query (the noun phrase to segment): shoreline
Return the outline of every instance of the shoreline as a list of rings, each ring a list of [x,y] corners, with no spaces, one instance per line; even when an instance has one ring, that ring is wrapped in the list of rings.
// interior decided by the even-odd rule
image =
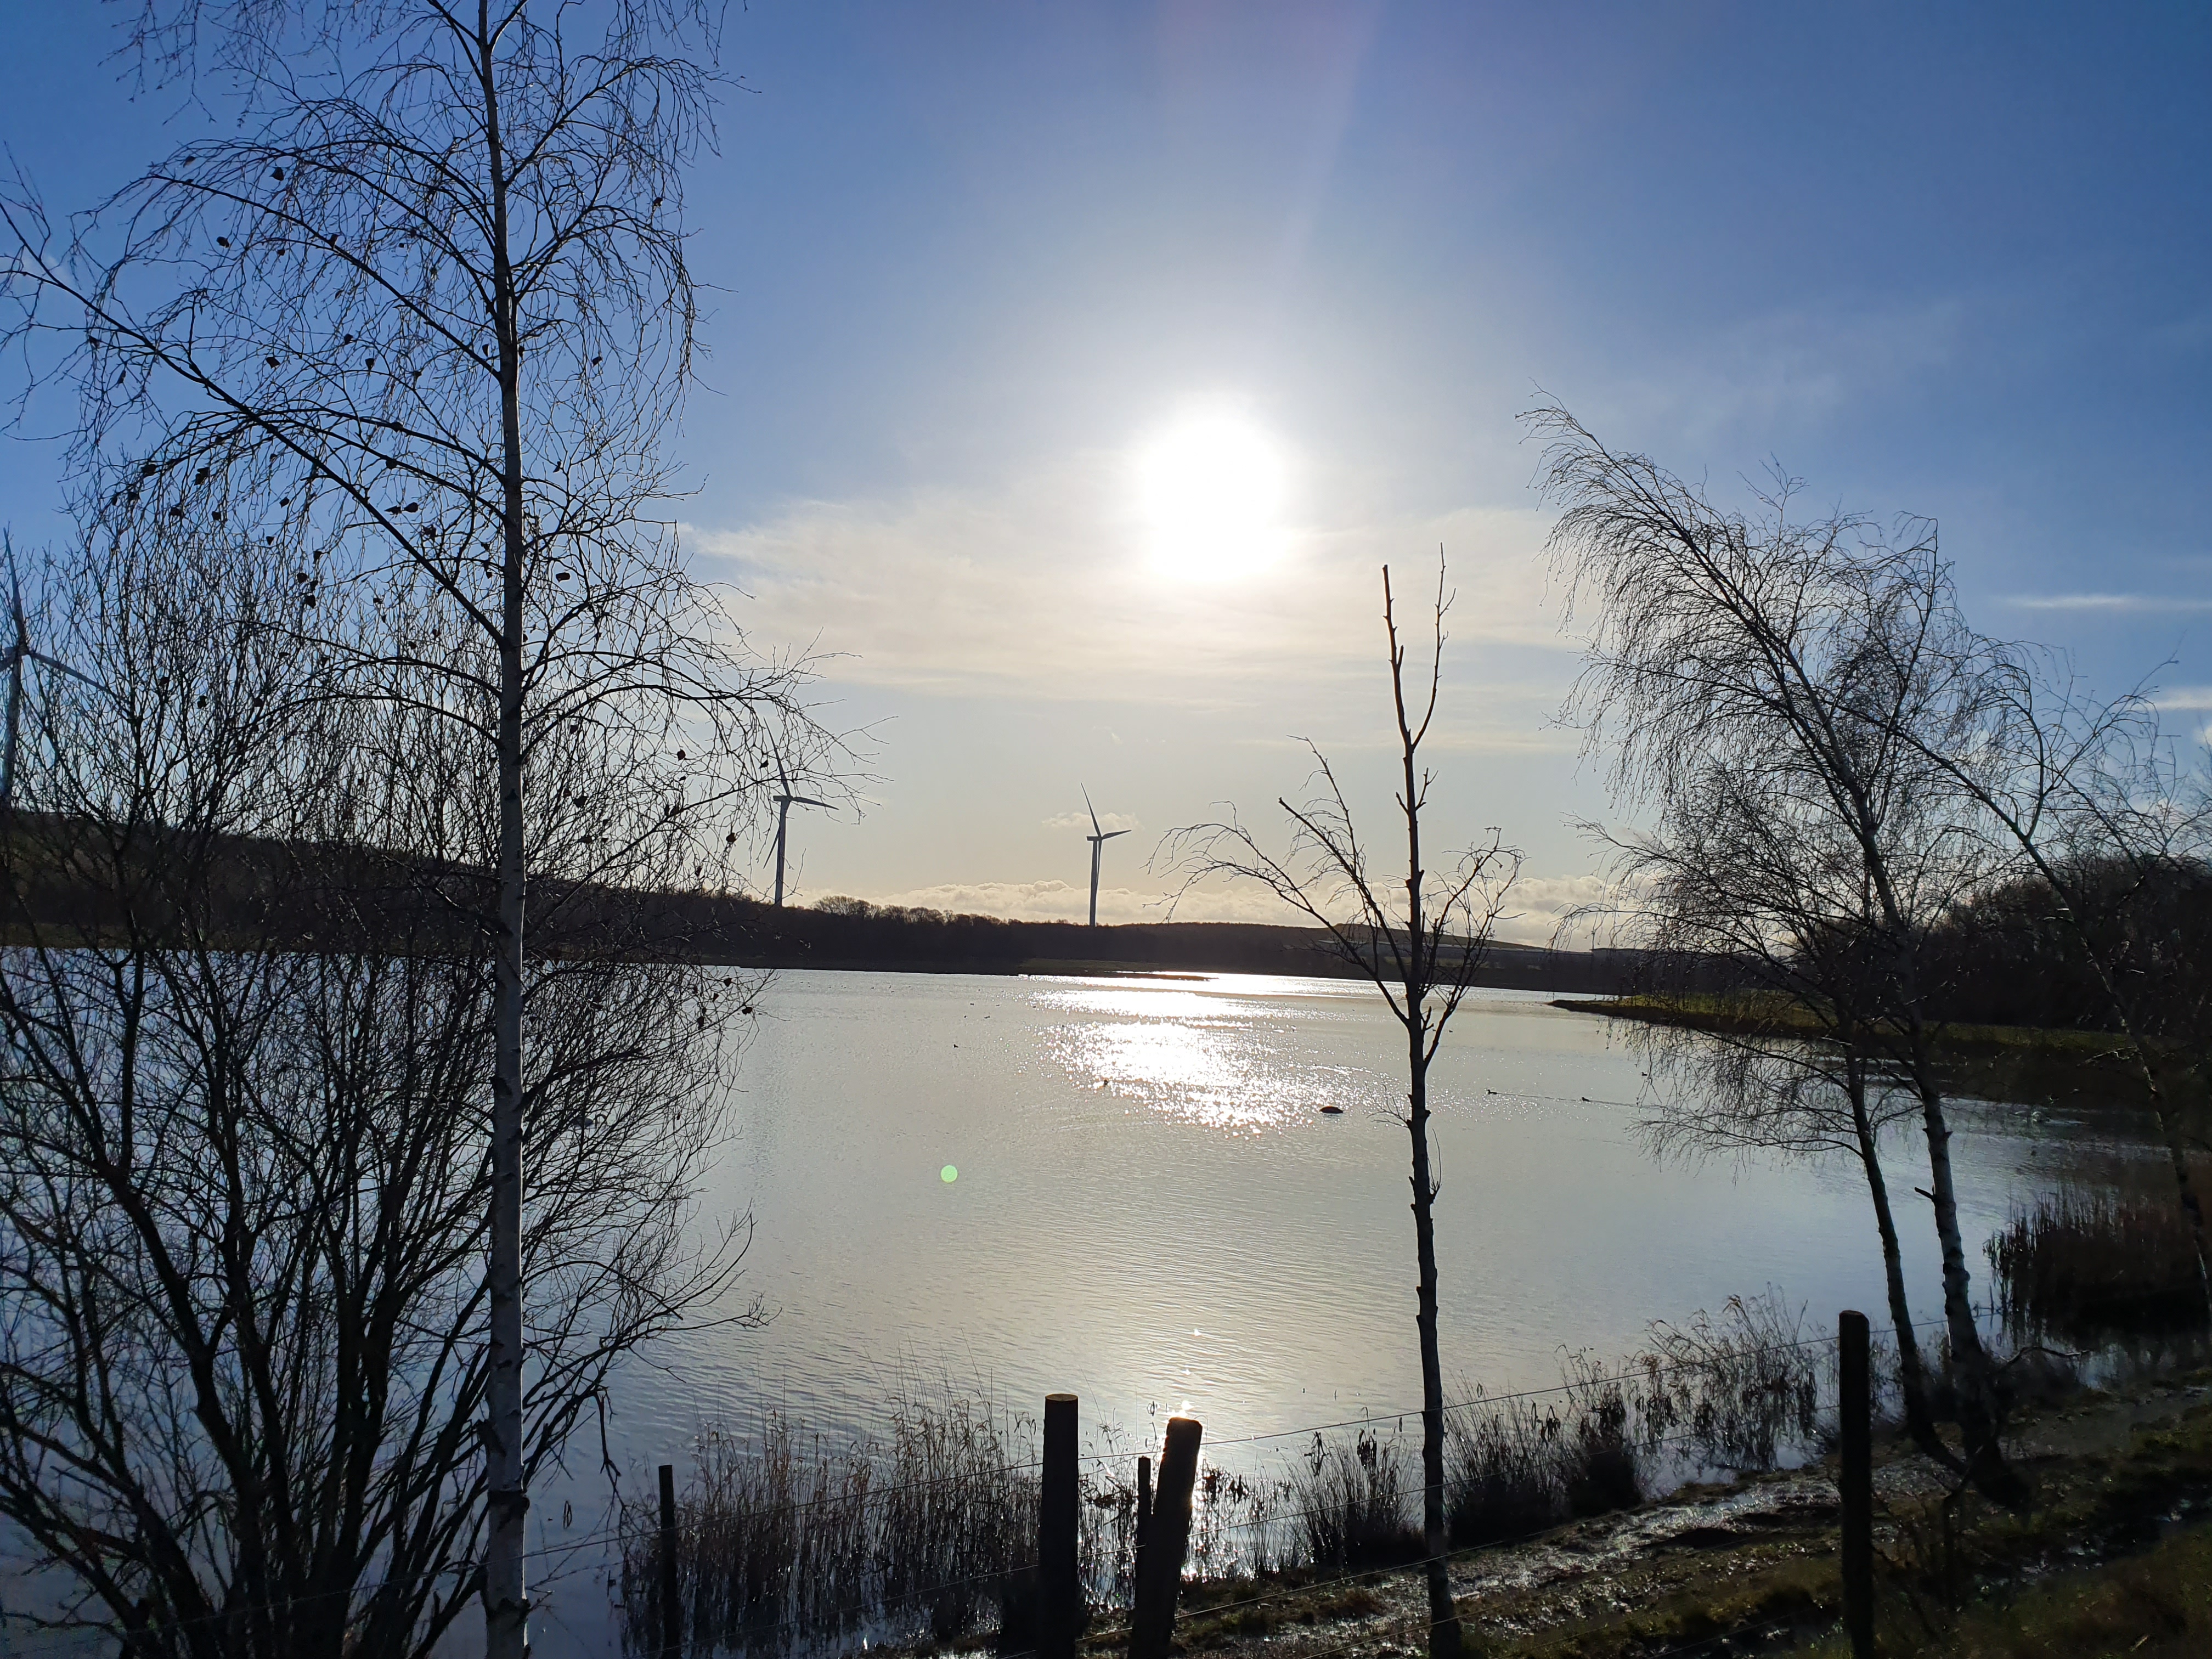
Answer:
[[[1954,1088],[1974,1098],[2042,1108],[2150,1109],[2150,1103],[2119,1034],[2075,1028],[1960,1024],[1936,1027],[1934,1048]],[[1770,1018],[1718,1003],[1707,1006],[1632,994],[1565,996],[1548,999],[1552,1007],[1616,1020],[1727,1036],[1756,1036],[1775,1040],[1817,1038],[1818,1031],[1803,1018]],[[2206,1075],[2181,1055],[2158,1060],[2170,1099],[2189,1121],[2201,1122],[2212,1109]]]

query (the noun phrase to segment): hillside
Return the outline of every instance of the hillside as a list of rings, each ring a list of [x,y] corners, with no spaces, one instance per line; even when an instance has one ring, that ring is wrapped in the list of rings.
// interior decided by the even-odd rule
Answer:
[[[1349,970],[1324,951],[1324,935],[1317,929],[1257,924],[1170,921],[1097,926],[854,907],[849,909],[781,908],[737,897],[702,896],[684,902],[667,896],[652,902],[704,959],[768,967],[991,973],[1126,971],[1146,969],[1337,976]],[[1630,960],[1625,954],[1570,952],[1502,944],[1489,950],[1475,976],[1484,985],[1545,990],[1622,991],[1627,989]]]
[[[372,850],[155,832],[138,824],[115,839],[82,826],[28,813],[18,821],[7,937],[64,947],[113,941],[128,932],[191,932],[235,948],[386,949],[401,952],[462,951],[495,901],[488,872],[458,863]],[[774,906],[746,896],[712,892],[646,891],[539,879],[530,889],[532,948],[550,957],[666,957],[759,968],[1006,974],[1165,971],[1344,975],[1318,929],[1251,924],[1167,921],[1097,927],[888,908],[844,899],[821,908]],[[1567,952],[1502,943],[1489,949],[1475,976],[1485,986],[1615,995],[1629,990],[1632,954]]]

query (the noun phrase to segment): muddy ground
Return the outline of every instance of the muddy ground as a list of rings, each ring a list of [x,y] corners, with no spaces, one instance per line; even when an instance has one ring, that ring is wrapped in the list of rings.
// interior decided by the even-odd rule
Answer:
[[[1820,1465],[1720,1486],[1693,1487],[1632,1511],[1567,1524],[1531,1542],[1462,1552],[1450,1565],[1453,1589],[1471,1654],[1566,1659],[1646,1659],[1779,1652],[1830,1636],[1838,1615],[1833,1466]],[[2063,1569],[2137,1553],[2185,1528],[2212,1524],[2212,1373],[2076,1398],[2021,1420],[2008,1446],[2036,1488],[2027,1512],[2007,1514],[1971,1498],[1946,1508],[1940,1470],[1900,1443],[1878,1451],[1876,1489],[1883,1618],[1940,1644],[1942,1621],[1960,1606],[1985,1605]],[[1402,1571],[1192,1589],[1178,1626],[1183,1651],[1274,1659],[1419,1654],[1425,1648],[1427,1604],[1419,1573]],[[1083,1646],[1099,1654],[1122,1650],[1122,1632],[1104,1626],[1089,1632]]]

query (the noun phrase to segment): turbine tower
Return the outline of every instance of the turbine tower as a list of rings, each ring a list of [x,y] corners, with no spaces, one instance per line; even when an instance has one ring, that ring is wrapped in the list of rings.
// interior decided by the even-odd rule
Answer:
[[[4,720],[4,746],[0,746],[0,813],[10,810],[20,728],[21,705],[26,663],[34,661],[78,680],[96,691],[106,690],[97,681],[58,659],[33,648],[28,642],[27,628],[10,540],[4,544],[10,586],[10,611],[15,635],[4,654],[9,678]]]
[[[830,804],[814,799],[797,796],[791,793],[788,779],[779,755],[777,765],[781,791],[774,798],[778,808],[778,825],[776,834],[774,903],[779,908],[784,901],[787,833],[788,812],[793,805],[834,810]]]
[[[1093,825],[1093,833],[1087,837],[1091,848],[1089,926],[1097,927],[1097,906],[1103,842],[1130,832],[1127,830],[1104,832],[1101,828],[1094,808],[1090,802],[1085,787],[1084,793],[1086,807]]]

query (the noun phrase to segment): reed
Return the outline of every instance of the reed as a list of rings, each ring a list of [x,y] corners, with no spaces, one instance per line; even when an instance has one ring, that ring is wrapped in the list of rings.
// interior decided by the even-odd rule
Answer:
[[[2050,1336],[2089,1346],[2118,1336],[2165,1334],[2203,1327],[2205,1313],[2191,1232],[2172,1192],[2069,1188],[2042,1197],[1989,1242],[1987,1250],[2006,1322],[2029,1339]]]
[[[1371,1425],[1332,1443],[1316,1433],[1298,1471],[1285,1483],[1285,1495],[1298,1518],[1297,1564],[1337,1570],[1394,1565],[1421,1557],[1423,1542],[1416,1518],[1420,1486],[1418,1452],[1408,1449],[1395,1430],[1387,1437]]]
[[[898,1407],[884,1438],[835,1449],[772,1413],[751,1436],[711,1431],[696,1443],[693,1475],[678,1506],[678,1571],[690,1640],[702,1650],[765,1650],[878,1626],[951,1641],[991,1621],[1032,1555],[1037,1492],[1033,1424],[1004,1418],[980,1402],[953,1399]],[[625,1638],[635,1651],[659,1651],[658,1513],[642,1504],[624,1511],[622,1583]]]
[[[1754,1472],[1774,1468],[1788,1449],[1810,1444],[1819,1433],[1822,1376],[1832,1359],[1832,1338],[1807,1334],[1802,1304],[1793,1308],[1773,1286],[1759,1297],[1730,1297],[1717,1316],[1700,1312],[1682,1324],[1655,1322],[1638,1361],[1644,1376],[1638,1405],[1649,1439],[1665,1439],[1677,1448],[1676,1457],[1705,1471]]]
[[[1805,1334],[1802,1314],[1771,1289],[1758,1298],[1731,1297],[1717,1316],[1701,1312],[1683,1324],[1654,1323],[1638,1352],[1612,1364],[1584,1352],[1562,1355],[1563,1389],[1542,1399],[1476,1397],[1450,1419],[1447,1504],[1453,1543],[1460,1547],[1518,1537],[1559,1522],[1632,1506],[1656,1488],[1695,1475],[1764,1472],[1818,1441],[1822,1377],[1832,1344]]]
[[[679,1504],[678,1568],[690,1651],[760,1654],[869,1640],[1025,1648],[1037,1504],[1038,1424],[974,1399],[949,1395],[899,1403],[882,1435],[835,1447],[772,1413],[750,1435],[717,1431],[701,1436]],[[1563,1386],[1538,1397],[1472,1395],[1447,1413],[1446,1511],[1453,1548],[1524,1537],[1569,1518],[1630,1506],[1674,1475],[1772,1468],[1796,1445],[1814,1441],[1825,1345],[1802,1338],[1800,1316],[1772,1292],[1679,1326],[1656,1325],[1639,1352],[1611,1363],[1580,1352],[1562,1355]],[[1187,1568],[1194,1589],[1291,1571],[1359,1571],[1420,1559],[1419,1442],[1401,1420],[1315,1435],[1308,1449],[1278,1473],[1205,1464],[1198,1482]],[[1080,1474],[1079,1569],[1094,1612],[1128,1607],[1135,1543],[1134,1461],[1105,1430]],[[622,1574],[624,1638],[629,1651],[658,1654],[659,1515],[645,1504],[625,1510]]]
[[[1563,1519],[1566,1510],[1565,1472],[1559,1453],[1560,1427],[1558,1412],[1540,1411],[1531,1401],[1509,1400],[1492,1406],[1485,1401],[1448,1417],[1447,1522],[1452,1545],[1462,1547],[1525,1536]]]

